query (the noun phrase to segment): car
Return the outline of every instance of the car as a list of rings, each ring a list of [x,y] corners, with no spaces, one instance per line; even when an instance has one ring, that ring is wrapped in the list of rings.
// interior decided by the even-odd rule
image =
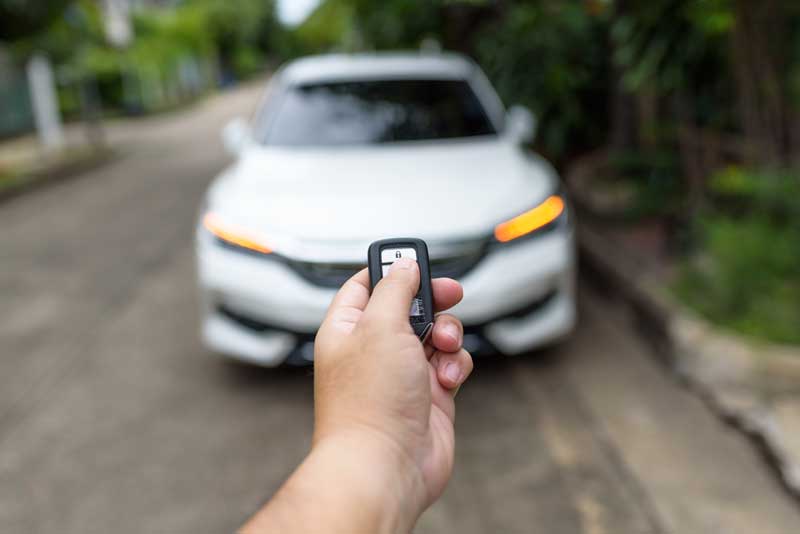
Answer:
[[[209,185],[196,227],[196,262],[202,309],[202,339],[211,351],[258,365],[307,364],[313,361],[313,339],[333,296],[344,281],[366,265],[368,244],[380,238],[419,237],[428,243],[432,275],[456,278],[464,286],[464,299],[452,311],[465,325],[464,346],[475,354],[519,354],[565,339],[576,323],[576,252],[573,216],[558,175],[547,161],[527,148],[533,138],[536,118],[524,107],[505,108],[482,70],[472,61],[458,54],[411,52],[311,56],[293,61],[274,74],[253,120],[235,119],[223,128],[223,142],[236,159]]]

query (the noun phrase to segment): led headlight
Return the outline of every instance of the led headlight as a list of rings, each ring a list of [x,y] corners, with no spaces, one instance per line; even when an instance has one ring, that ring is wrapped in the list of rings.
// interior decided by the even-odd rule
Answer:
[[[563,198],[558,195],[552,195],[546,199],[539,205],[496,226],[494,232],[495,238],[501,242],[507,242],[529,234],[546,226],[555,221],[564,211],[566,206]]]

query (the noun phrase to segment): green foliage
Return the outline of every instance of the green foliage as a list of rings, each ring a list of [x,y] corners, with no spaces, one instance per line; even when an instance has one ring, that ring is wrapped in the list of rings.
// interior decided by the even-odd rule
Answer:
[[[734,122],[730,112],[734,106],[734,88],[731,82],[729,58],[730,54],[730,34],[735,22],[735,15],[732,0],[664,0],[655,2],[636,2],[614,19],[611,28],[611,36],[614,43],[614,62],[621,72],[624,84],[631,93],[646,91],[662,97],[678,94],[683,98],[684,112],[699,124],[726,126]]]
[[[551,157],[558,160],[604,142],[608,124],[605,102],[608,98],[609,76],[609,51],[605,43],[604,33],[607,20],[603,13],[594,13],[583,4],[572,2],[557,3],[541,2],[533,4],[519,2],[510,7],[506,15],[484,30],[478,37],[478,58],[507,104],[519,103],[530,107],[538,116],[541,124],[538,144]]]
[[[735,166],[730,166],[715,174],[708,183],[712,193],[718,200],[718,210],[733,209],[739,211],[744,210],[775,219],[794,218],[800,219],[800,177],[794,172],[783,170],[765,170],[751,171]]]
[[[40,31],[48,26],[62,14],[64,10],[74,0],[0,0],[0,41],[13,41],[27,37]]]
[[[713,181],[714,190],[728,200],[715,213],[704,217],[700,224],[704,247],[703,252],[683,265],[676,289],[683,300],[714,321],[730,327],[746,334],[779,342],[800,343],[800,278],[797,274],[800,263],[800,178],[795,172],[752,172],[731,168],[717,175]],[[730,203],[731,196],[737,198],[739,202]]]
[[[203,31],[186,33],[198,39],[205,37],[216,50],[219,55],[224,67],[230,67],[236,75],[245,76],[253,73],[261,67],[265,53],[272,48],[280,28],[276,19],[274,2],[261,0],[241,0],[234,2],[227,0],[187,0],[174,12],[177,17],[193,16],[200,24]]]
[[[441,8],[444,4],[452,3],[445,0],[383,0],[379,4],[371,0],[345,0],[352,8],[355,16],[356,30],[367,47],[378,49],[416,48],[425,37],[441,37],[444,24]]]
[[[12,50],[18,58],[23,59],[34,53],[44,53],[57,65],[65,64],[73,60],[88,47],[101,45],[105,42],[102,24],[102,14],[97,3],[90,0],[78,0],[71,5],[61,17],[56,18],[46,30],[27,37],[14,43]]]
[[[696,81],[697,70],[718,59],[718,55],[725,52],[725,40],[734,22],[732,7],[729,0],[672,0],[668,1],[637,3],[613,22],[612,36],[617,45],[614,58],[617,64],[624,69],[624,78],[630,89],[635,91],[647,86],[663,92],[669,92],[684,87],[688,80]]]
[[[105,108],[155,109],[173,104],[185,94],[196,94],[199,87],[207,87],[213,82],[216,64],[226,80],[247,76],[263,70],[267,53],[272,53],[281,46],[284,31],[275,18],[274,2],[267,0],[185,0],[172,7],[140,6],[131,12],[134,38],[130,46],[123,50],[111,46],[106,39],[100,3],[94,0],[75,0],[62,16],[56,17],[45,31],[16,42],[13,49],[17,57],[22,60],[34,52],[46,53],[56,66],[62,86],[60,98],[67,114],[75,112],[78,104],[78,85],[87,80],[98,86]],[[195,81],[188,85],[185,81],[187,67],[196,73],[190,75]]]
[[[116,60],[118,68],[120,61],[130,61],[144,69],[170,70],[183,57],[191,55],[205,57],[213,55],[215,51],[214,34],[208,31],[207,14],[188,5],[179,11],[163,13],[159,11],[145,10],[136,13],[133,20],[136,37],[129,51],[124,55],[108,47],[103,47],[96,52],[112,56]],[[100,68],[99,63],[94,68]]]
[[[684,265],[676,290],[684,301],[712,320],[748,335],[785,343],[800,343],[800,279],[797,275],[797,267],[800,263],[800,230],[796,227],[783,227],[758,217],[735,219],[718,217],[705,220],[702,225],[706,239],[706,257]]]
[[[535,111],[540,122],[538,145],[551,158],[563,162],[567,156],[603,142],[607,124],[606,102],[608,93],[610,54],[607,44],[608,11],[598,2],[510,1],[501,5],[485,0],[462,1],[444,0],[387,0],[378,4],[370,0],[328,0],[326,4],[348,5],[352,10],[351,42],[368,49],[416,49],[425,38],[432,38],[457,50],[470,53],[486,71],[507,104],[523,104]]]
[[[681,212],[686,197],[685,184],[682,178],[678,160],[675,151],[652,149],[648,150],[625,152],[611,156],[610,166],[617,179],[627,183],[633,193],[631,204],[626,215],[633,220],[652,217],[665,216],[669,217]]]
[[[355,16],[354,7],[348,0],[328,0],[319,6],[295,31],[296,38],[304,50],[311,52],[318,52],[341,48],[348,50],[356,49],[358,45],[355,30]]]

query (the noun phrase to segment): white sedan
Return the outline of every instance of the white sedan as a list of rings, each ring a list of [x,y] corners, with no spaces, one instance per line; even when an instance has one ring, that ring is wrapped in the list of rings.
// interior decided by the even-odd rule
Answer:
[[[202,297],[202,334],[205,345],[215,352],[263,366],[312,362],[314,335],[338,286],[365,264],[368,244],[384,237],[419,237],[428,243],[433,276],[451,276],[463,284],[465,298],[453,311],[465,324],[465,347],[473,352],[518,354],[564,338],[576,322],[576,260],[573,224],[557,173],[546,161],[523,146],[533,137],[534,119],[528,110],[516,106],[507,112],[485,76],[473,62],[456,54],[406,54],[321,55],[294,61],[280,70],[270,81],[262,106],[251,122],[237,119],[224,128],[223,139],[237,160],[214,180],[207,192],[196,229],[198,279]]]

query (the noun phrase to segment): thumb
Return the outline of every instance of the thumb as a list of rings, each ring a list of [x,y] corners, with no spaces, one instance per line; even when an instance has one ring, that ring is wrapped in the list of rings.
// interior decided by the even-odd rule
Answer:
[[[365,317],[370,321],[374,320],[381,325],[385,325],[392,329],[409,327],[409,314],[412,301],[419,289],[419,270],[417,262],[411,259],[403,258],[393,263],[387,274],[376,286],[373,291],[364,313]]]

